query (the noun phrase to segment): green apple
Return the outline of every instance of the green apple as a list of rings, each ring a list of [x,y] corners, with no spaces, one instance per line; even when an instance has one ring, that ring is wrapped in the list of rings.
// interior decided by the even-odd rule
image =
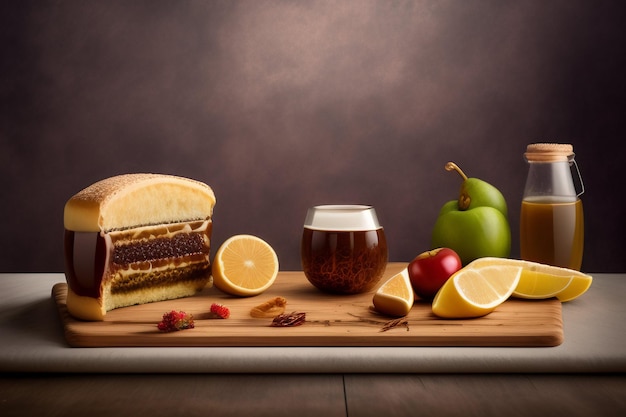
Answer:
[[[441,208],[432,233],[431,248],[446,247],[453,249],[460,256],[463,266],[480,257],[510,257],[511,234],[507,216],[507,206],[506,201],[498,189],[485,181],[475,178],[468,178],[458,166],[452,162],[448,162],[445,168],[449,171],[456,171],[463,178],[463,182],[458,200],[449,201]]]

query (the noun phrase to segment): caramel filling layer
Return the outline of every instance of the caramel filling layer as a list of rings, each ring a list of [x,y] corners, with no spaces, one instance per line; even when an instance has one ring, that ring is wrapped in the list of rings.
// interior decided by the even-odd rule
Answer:
[[[193,280],[204,279],[209,273],[209,257],[212,222],[208,220],[155,226],[147,226],[129,230],[104,233],[65,231],[65,251],[66,273],[68,284],[76,294],[98,298],[101,293],[103,283],[110,282],[112,292],[132,291],[147,286],[170,285],[182,280]]]

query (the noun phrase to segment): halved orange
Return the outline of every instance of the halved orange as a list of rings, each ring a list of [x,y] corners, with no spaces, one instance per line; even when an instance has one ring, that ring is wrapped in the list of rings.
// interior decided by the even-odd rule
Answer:
[[[216,253],[212,266],[213,283],[215,287],[228,294],[240,296],[252,296],[260,294],[269,288],[276,279],[279,269],[279,261],[274,249],[266,242],[257,236],[249,235],[235,235],[228,239],[221,245]]]

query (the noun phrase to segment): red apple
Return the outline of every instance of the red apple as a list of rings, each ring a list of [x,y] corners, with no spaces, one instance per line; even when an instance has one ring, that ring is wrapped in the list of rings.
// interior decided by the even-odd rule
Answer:
[[[450,276],[462,268],[461,260],[458,254],[453,250],[449,248],[437,248],[420,254],[408,264],[408,274],[413,288],[415,292],[420,298],[429,299],[433,298]]]

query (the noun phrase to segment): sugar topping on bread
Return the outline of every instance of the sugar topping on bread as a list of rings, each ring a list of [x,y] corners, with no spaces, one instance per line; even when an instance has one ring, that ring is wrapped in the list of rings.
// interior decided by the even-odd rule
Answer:
[[[160,174],[150,174],[138,173],[115,176],[97,182],[75,194],[66,204],[64,212],[64,222],[66,230],[81,231],[99,231],[120,230],[141,226],[204,219],[211,216],[216,200],[212,189],[202,182],[182,177]]]

